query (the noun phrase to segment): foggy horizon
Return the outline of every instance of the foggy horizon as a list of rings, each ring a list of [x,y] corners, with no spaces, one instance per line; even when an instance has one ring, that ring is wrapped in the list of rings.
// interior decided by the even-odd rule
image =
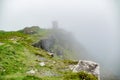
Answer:
[[[54,20],[58,21],[59,27],[73,33],[73,34],[79,42],[85,49],[89,55],[88,56],[90,59],[99,63],[101,68],[102,68],[102,66],[108,67],[108,70],[115,71],[112,73],[117,73],[120,71],[119,68],[120,64],[119,63],[120,58],[119,49],[120,42],[119,31],[120,30],[119,25],[120,27],[119,21],[120,17],[119,13],[120,9],[119,7],[120,1],[118,4],[117,0],[68,0],[41,0],[1,0],[0,3],[0,30],[11,31],[19,30],[25,28],[23,27],[38,26],[41,28],[51,28],[53,24],[51,24]]]

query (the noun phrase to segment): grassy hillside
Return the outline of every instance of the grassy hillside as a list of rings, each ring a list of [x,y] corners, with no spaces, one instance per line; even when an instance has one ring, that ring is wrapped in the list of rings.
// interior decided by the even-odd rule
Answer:
[[[49,54],[48,56],[48,52],[40,48],[34,47],[33,48],[32,44],[38,41],[44,37],[45,37],[52,32],[51,31],[50,29],[41,29],[37,27],[36,28],[32,27],[32,29],[27,28],[26,30],[28,30],[27,32],[23,30],[17,31],[6,32],[4,31],[0,31],[0,80],[97,80],[97,78],[91,74],[85,73],[87,72],[74,73],[69,69],[69,65],[75,64],[78,62],[67,59],[63,59],[59,57],[56,56],[52,57]],[[40,65],[43,63],[44,63],[44,65]]]

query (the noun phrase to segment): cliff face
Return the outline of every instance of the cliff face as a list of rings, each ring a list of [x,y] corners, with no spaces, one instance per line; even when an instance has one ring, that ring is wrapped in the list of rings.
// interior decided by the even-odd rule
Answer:
[[[70,65],[77,65],[78,61],[70,60],[67,56],[67,58],[65,57],[69,54],[75,53],[71,50],[74,49],[70,43],[71,43],[70,39],[69,41],[67,40],[68,38],[63,35],[64,34],[66,35],[63,30],[62,34],[60,33],[56,33],[55,35],[51,32],[54,32],[50,29],[40,29],[32,27],[32,29],[30,28],[29,27],[30,31],[28,29],[27,34],[25,31],[27,30],[25,29],[18,31],[4,32],[6,31],[0,31],[0,80],[84,80],[82,79],[91,80],[97,80],[97,77],[93,74],[88,74],[88,72],[82,72],[80,71],[76,73],[73,73],[70,67]],[[50,54],[48,53],[53,53],[55,56],[48,55]],[[64,57],[59,57],[61,55]],[[33,33],[28,33],[31,32]],[[52,35],[47,35],[50,34]],[[58,36],[59,34],[60,36]]]
[[[75,55],[76,51],[80,53],[81,52],[77,51],[76,46],[80,43],[77,43],[77,42],[71,33],[63,30],[61,29],[51,29],[50,34],[45,37],[41,39],[35,43],[33,43],[33,46],[36,47],[41,48],[46,51],[51,53],[55,53],[53,54],[59,57],[61,57],[65,59],[65,58],[69,58],[74,59],[76,55],[76,53]]]
[[[43,39],[38,42],[32,45],[35,47],[41,48],[45,50],[45,51],[52,52],[51,49],[55,44],[55,40],[51,38],[46,38],[48,39]]]

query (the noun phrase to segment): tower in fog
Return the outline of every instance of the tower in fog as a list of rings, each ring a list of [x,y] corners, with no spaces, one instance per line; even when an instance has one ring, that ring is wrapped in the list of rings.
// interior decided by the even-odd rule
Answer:
[[[57,29],[58,27],[58,22],[57,21],[53,21],[52,23],[52,27],[53,29]]]

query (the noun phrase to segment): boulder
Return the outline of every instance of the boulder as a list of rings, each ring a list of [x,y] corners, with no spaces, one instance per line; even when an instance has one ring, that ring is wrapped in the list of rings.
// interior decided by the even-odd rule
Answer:
[[[46,63],[42,62],[38,64],[41,66],[45,66],[45,64]]]
[[[37,33],[40,28],[37,26],[33,26],[31,27],[26,27],[23,29],[23,33],[28,34],[33,34]]]
[[[33,70],[31,70],[26,73],[31,74],[35,74],[35,70],[31,69]]]
[[[73,66],[73,68],[71,68],[73,72],[76,72],[85,71],[94,75],[99,78],[97,79],[100,80],[100,76],[99,65],[96,63],[92,61],[80,60],[79,60],[78,64]]]

